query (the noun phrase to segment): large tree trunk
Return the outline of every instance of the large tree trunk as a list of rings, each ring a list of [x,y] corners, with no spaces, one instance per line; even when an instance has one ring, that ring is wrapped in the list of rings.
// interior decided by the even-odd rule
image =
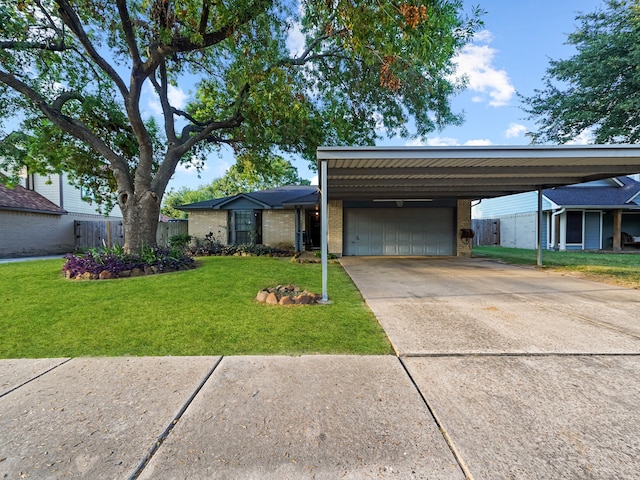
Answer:
[[[160,200],[157,195],[150,191],[146,191],[140,194],[120,195],[119,203],[124,217],[124,231],[125,239],[124,248],[126,253],[139,254],[143,247],[156,247],[156,235],[159,218],[160,208]]]

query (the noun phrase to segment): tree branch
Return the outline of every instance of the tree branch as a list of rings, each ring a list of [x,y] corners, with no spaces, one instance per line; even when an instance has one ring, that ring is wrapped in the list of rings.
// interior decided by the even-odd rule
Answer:
[[[62,108],[67,101],[74,100],[83,101],[83,97],[75,92],[64,92],[52,103],[51,108],[55,111],[61,113]]]
[[[71,49],[73,48],[65,45],[62,41],[60,41],[53,43],[38,42],[16,41],[0,41],[0,49],[5,49],[26,50],[30,49],[52,51],[56,52],[60,52]]]
[[[142,63],[138,47],[135,36],[134,29],[128,10],[126,3],[126,0],[117,0],[116,4],[122,23],[122,25],[129,51],[133,61],[134,68],[138,68]]]
[[[52,105],[48,105],[45,99],[25,83],[19,80],[13,75],[4,71],[0,70],[0,81],[11,88],[27,97],[49,120],[65,132],[84,142],[101,155],[110,163],[114,176],[120,185],[130,185],[130,179],[126,160],[114,152],[103,140],[98,137],[82,122],[62,114],[59,109],[66,101],[79,97],[74,92],[65,92],[55,100]]]
[[[169,142],[174,143],[177,141],[173,116],[173,109],[170,104],[168,98],[168,84],[165,59],[162,59],[159,69],[160,69],[160,81],[159,83],[155,75],[150,75],[149,78],[154,88],[160,99],[163,112],[165,127],[165,133]]]
[[[55,0],[58,4],[60,17],[76,36],[83,46],[90,57],[99,67],[103,71],[114,81],[124,98],[127,98],[129,92],[123,80],[114,69],[97,51],[91,42],[80,21],[77,15],[67,0]]]
[[[177,109],[172,107],[172,113],[175,115],[181,116],[185,118],[191,122],[191,123],[200,127],[204,127],[209,123],[205,122],[200,122],[198,121],[192,116],[186,112]]]

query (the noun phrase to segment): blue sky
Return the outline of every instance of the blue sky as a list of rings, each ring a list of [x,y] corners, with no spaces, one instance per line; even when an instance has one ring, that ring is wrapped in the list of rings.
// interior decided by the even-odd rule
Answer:
[[[462,51],[457,60],[460,72],[467,75],[469,82],[467,90],[453,99],[454,111],[463,111],[465,115],[464,125],[433,133],[426,140],[410,142],[396,138],[387,139],[379,145],[520,145],[529,143],[526,131],[534,129],[534,124],[526,119],[517,93],[530,97],[535,88],[542,88],[542,79],[548,66],[549,59],[565,59],[573,54],[573,49],[565,44],[567,35],[575,31],[578,24],[575,19],[578,12],[591,12],[604,5],[602,0],[479,0],[465,1],[465,10],[470,11],[473,6],[478,5],[486,11],[484,29],[477,34],[473,42]],[[195,188],[223,175],[225,170],[232,164],[233,158],[229,154],[222,159],[212,158],[199,176],[194,170],[178,169],[169,185],[170,190],[184,186]],[[295,162],[302,177],[312,179],[315,174],[307,168],[306,161]],[[574,143],[588,143],[588,138],[577,138]],[[175,95],[185,101],[184,92],[176,91]]]

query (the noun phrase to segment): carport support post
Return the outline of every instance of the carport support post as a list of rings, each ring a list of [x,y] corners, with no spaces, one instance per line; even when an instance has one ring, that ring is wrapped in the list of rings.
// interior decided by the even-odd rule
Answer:
[[[538,222],[537,235],[537,265],[538,267],[542,266],[542,241],[543,219],[542,210],[543,190],[538,188],[538,201],[537,218]]]
[[[320,163],[320,184],[321,210],[320,214],[321,226],[321,255],[322,277],[322,303],[328,303],[327,282],[328,244],[328,224],[327,179],[327,161],[323,159]]]

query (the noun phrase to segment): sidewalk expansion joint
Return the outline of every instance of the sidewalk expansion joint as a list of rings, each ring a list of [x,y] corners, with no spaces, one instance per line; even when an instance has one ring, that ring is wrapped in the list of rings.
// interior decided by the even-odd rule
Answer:
[[[450,353],[405,353],[397,356],[399,359],[408,358],[446,358],[489,357],[635,357],[640,356],[640,352],[631,353],[625,352],[534,352],[465,352],[454,352]]]
[[[420,389],[401,357],[397,357],[400,363],[428,411],[434,420],[440,432],[448,446],[458,465],[465,476],[465,480],[474,480],[474,478],[462,457],[462,456],[437,415]]]
[[[9,394],[30,383],[40,378],[46,374],[63,365],[72,360],[72,358],[67,358],[67,359],[57,364],[24,382],[21,384],[16,386],[5,392],[0,394],[0,398]]]
[[[222,361],[223,357],[221,355],[217,360],[185,403],[164,431],[158,438],[135,470],[131,475],[128,480],[135,480],[140,476],[148,464],[167,438],[201,390]]]

